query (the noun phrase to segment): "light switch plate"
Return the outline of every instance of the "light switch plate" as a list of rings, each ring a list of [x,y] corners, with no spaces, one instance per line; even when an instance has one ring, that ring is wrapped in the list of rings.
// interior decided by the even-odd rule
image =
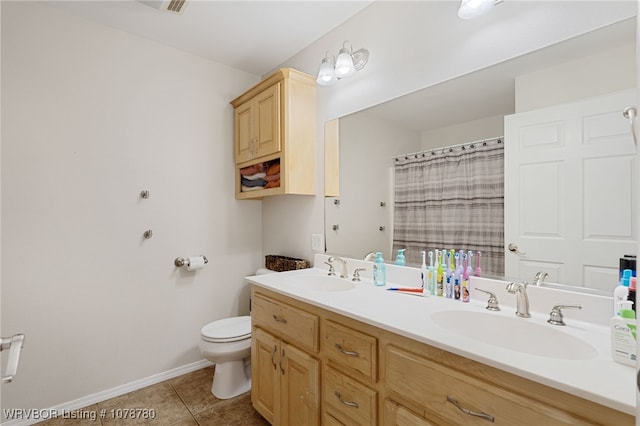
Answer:
[[[324,252],[324,248],[323,235],[321,234],[312,234],[311,237],[311,247],[312,251],[317,252]]]

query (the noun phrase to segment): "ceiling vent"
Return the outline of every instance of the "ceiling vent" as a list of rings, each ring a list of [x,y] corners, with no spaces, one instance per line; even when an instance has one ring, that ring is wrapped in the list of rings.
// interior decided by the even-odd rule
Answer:
[[[140,0],[140,2],[159,10],[169,12],[175,14],[181,14],[186,6],[189,0]]]

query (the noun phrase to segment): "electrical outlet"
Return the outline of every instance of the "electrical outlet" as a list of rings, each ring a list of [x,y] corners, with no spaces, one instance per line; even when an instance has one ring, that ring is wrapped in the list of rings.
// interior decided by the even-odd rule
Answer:
[[[311,237],[311,247],[312,251],[317,252],[324,252],[324,248],[323,235],[321,234],[312,234]]]

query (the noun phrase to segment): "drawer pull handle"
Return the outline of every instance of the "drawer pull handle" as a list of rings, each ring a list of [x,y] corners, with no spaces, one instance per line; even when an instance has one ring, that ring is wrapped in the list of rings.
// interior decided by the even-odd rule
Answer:
[[[274,345],[274,349],[272,355],[272,363],[275,371],[277,369],[277,365],[275,360],[275,356],[277,352],[277,345]]]
[[[486,413],[480,413],[474,412],[463,407],[459,404],[457,400],[449,396],[447,396],[447,401],[451,403],[457,408],[464,413],[469,415],[478,417],[483,418],[491,422],[495,422],[495,417]]]
[[[285,370],[282,363],[285,357],[285,349],[283,348],[281,352],[281,357],[279,363],[280,368],[282,376],[283,375],[285,374]]]
[[[344,349],[343,348],[340,344],[336,343],[335,345],[336,349],[342,353],[349,356],[359,357],[359,353],[354,351],[348,351]]]
[[[283,317],[278,316],[274,314],[272,316],[275,321],[278,322],[285,324],[287,324],[287,319]]]
[[[346,401],[343,399],[342,398],[340,392],[336,391],[335,390],[335,395],[341,403],[345,405],[350,407],[359,408],[359,406],[357,402]]]

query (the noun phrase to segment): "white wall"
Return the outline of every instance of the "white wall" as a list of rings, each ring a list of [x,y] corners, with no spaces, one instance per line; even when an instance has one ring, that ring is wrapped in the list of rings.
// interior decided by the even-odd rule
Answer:
[[[636,87],[636,44],[632,41],[622,46],[542,70],[517,77],[515,81],[516,96],[515,100],[516,112],[522,112],[596,96],[602,95]]]
[[[421,132],[422,149],[426,150],[484,139],[492,138],[498,136],[503,136],[504,130],[504,116],[493,116],[480,119]]]
[[[35,2],[2,2],[2,336],[24,331],[27,337],[16,382],[3,388],[3,408],[47,408],[201,360],[198,348],[200,327],[208,321],[248,311],[248,290],[242,278],[261,265],[261,202],[235,201],[233,174],[233,111],[228,102],[257,81],[257,77],[78,18]],[[196,274],[173,268],[174,257],[205,254],[211,262]],[[138,198],[142,189],[150,190],[150,200]],[[143,240],[142,233],[152,228],[154,238]]]
[[[318,194],[323,194],[323,127],[325,121],[363,109],[416,90],[477,70],[635,15],[637,1],[565,2],[508,1],[501,4],[490,14],[477,20],[465,21],[457,18],[456,12],[459,5],[458,1],[402,2],[376,2],[281,65],[290,66],[314,75],[327,49],[336,53],[345,39],[351,41],[355,49],[365,46],[371,53],[368,65],[352,78],[343,80],[332,86],[318,88],[317,145]],[[276,197],[263,201],[263,250],[267,253],[281,254],[311,258],[310,233],[322,233],[324,201],[322,196],[310,197]]]
[[[350,143],[340,145],[340,205],[337,206],[328,200],[325,232],[327,251],[332,254],[362,257],[370,251],[381,251],[386,261],[394,259],[391,252],[393,200],[392,171],[392,157],[404,153],[420,151],[420,132],[409,130],[404,126],[361,112],[340,119],[340,139]],[[337,232],[332,229],[333,224],[338,224],[340,228]],[[385,231],[379,231],[379,226],[385,226]],[[379,206],[381,201],[386,203],[384,207]]]

